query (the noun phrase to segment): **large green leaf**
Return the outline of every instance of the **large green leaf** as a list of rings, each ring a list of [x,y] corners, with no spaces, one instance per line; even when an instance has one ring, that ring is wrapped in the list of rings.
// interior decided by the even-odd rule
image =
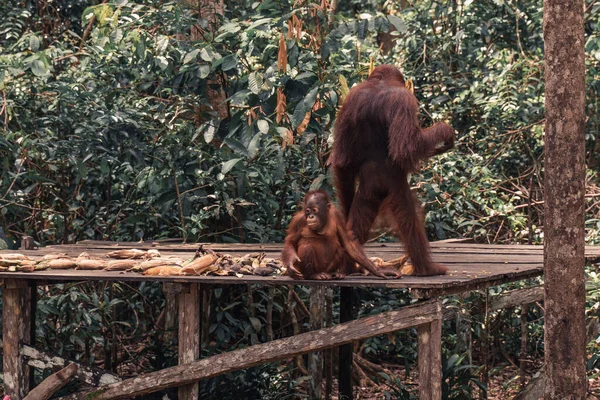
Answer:
[[[236,159],[232,159],[224,163],[223,164],[221,172],[224,174],[227,174],[238,162],[242,160],[241,158],[234,158]]]
[[[391,14],[387,16],[391,24],[395,27],[398,32],[404,33],[406,32],[408,28],[406,24],[406,23],[396,16]]]
[[[32,71],[34,75],[41,77],[47,75],[49,71],[48,70],[47,66],[45,64],[42,60],[36,59],[30,64],[31,71]]]
[[[183,60],[183,64],[186,64],[190,62],[195,60],[197,56],[200,52],[202,50],[198,49],[194,49],[186,54]]]

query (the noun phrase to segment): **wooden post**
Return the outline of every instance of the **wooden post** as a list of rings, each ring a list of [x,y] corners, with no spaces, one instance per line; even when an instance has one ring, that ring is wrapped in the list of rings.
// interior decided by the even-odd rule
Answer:
[[[21,250],[33,250],[35,247],[34,238],[31,236],[23,236],[21,242]]]
[[[457,335],[455,351],[458,354],[467,353],[467,361],[470,366],[472,363],[472,347],[471,320],[470,309],[466,309],[468,306],[465,301],[468,295],[465,292],[457,295],[459,302],[459,309],[456,313],[456,335]]]
[[[210,327],[210,309],[213,290],[211,285],[203,284],[201,287],[202,300],[201,323],[201,349],[204,345],[205,352],[209,347],[210,343],[210,337],[209,333]]]
[[[349,400],[353,399],[352,375],[353,353],[352,343],[350,343],[339,347],[339,394],[340,400]],[[355,314],[353,300],[354,289],[351,287],[342,287],[340,290],[340,323],[348,322],[355,318]]]
[[[24,344],[30,344],[31,332],[31,289],[25,280],[8,279],[4,281],[3,294],[3,314],[2,318],[3,340],[3,362],[4,394],[14,399],[22,399],[29,391],[31,370],[20,353],[20,347]]]
[[[480,318],[483,322],[483,326],[481,330],[481,349],[483,365],[480,371],[480,381],[485,387],[489,387],[489,354],[490,338],[489,315],[490,308],[489,307],[489,293],[488,289],[484,289],[484,295],[481,296],[480,301]],[[488,400],[488,392],[480,388],[479,395],[479,400]]]
[[[331,400],[333,377],[333,349],[326,349],[324,357],[324,364],[325,386],[325,391],[324,400]],[[326,320],[326,327],[333,327],[333,320],[332,322],[333,315],[333,287],[326,287],[326,304],[325,308]]]
[[[323,352],[315,352],[309,354],[308,358],[310,379],[309,386],[309,399],[321,399],[321,389],[323,377]],[[310,327],[311,331],[323,328],[323,324],[325,303],[325,287],[321,286],[314,286],[310,288]]]
[[[30,307],[29,310],[29,338],[28,342],[32,347],[36,347],[36,323],[37,303],[38,299],[37,282],[35,281],[27,281],[30,287],[29,302]],[[35,377],[33,371],[29,375],[29,388],[33,388],[35,385]],[[22,354],[23,347],[21,347],[20,351]]]
[[[441,400],[442,396],[441,384],[442,380],[441,349],[442,315],[441,317],[442,308],[441,301],[438,299],[437,304],[439,318],[429,323],[424,324],[417,327],[418,333],[418,358],[419,380],[419,400]]]
[[[526,384],[526,365],[528,361],[527,356],[527,319],[530,306],[529,304],[523,304],[521,312],[521,338],[520,363],[520,387],[521,391],[525,386]]]
[[[200,284],[183,284],[181,292],[179,295],[179,327],[178,358],[179,364],[189,363],[198,360],[200,355],[200,317],[201,313],[200,288]],[[183,400],[198,400],[199,393],[198,388],[198,382],[180,386],[178,392],[178,399]]]
[[[162,285],[165,298],[164,321],[164,331],[162,337],[162,339],[165,345],[172,343],[175,336],[176,319],[178,314],[178,296],[181,291],[181,285],[176,283],[164,282]]]

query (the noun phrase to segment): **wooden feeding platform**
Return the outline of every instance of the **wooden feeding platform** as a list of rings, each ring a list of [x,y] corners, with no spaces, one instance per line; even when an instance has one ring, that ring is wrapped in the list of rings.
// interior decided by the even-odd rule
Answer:
[[[78,364],[51,376],[54,382],[43,382],[36,390],[64,378],[67,373],[96,387],[65,397],[69,399],[114,399],[138,396],[171,387],[179,387],[179,399],[198,399],[197,381],[217,375],[295,356],[340,347],[339,383],[341,397],[352,398],[351,370],[352,366],[352,342],[416,326],[419,339],[419,399],[441,399],[441,326],[445,315],[440,296],[485,289],[491,286],[537,277],[543,275],[543,247],[532,245],[482,245],[451,241],[431,242],[433,260],[447,266],[450,272],[445,276],[422,277],[405,276],[400,279],[384,279],[368,276],[352,276],[337,281],[297,281],[285,276],[147,276],[133,272],[68,270],[47,270],[31,272],[0,272],[3,290],[3,337],[5,393],[13,400],[25,399],[29,391],[30,367],[40,365],[51,357],[33,348],[31,338],[32,313],[36,311],[32,287],[57,283],[83,281],[158,281],[176,284],[179,307],[179,365],[125,380]],[[308,285],[340,287],[340,324],[199,360],[202,290],[221,285],[250,285]],[[48,246],[40,249],[18,251],[35,260],[49,253],[65,253],[73,258],[85,251],[91,256],[103,256],[110,251],[129,248],[158,250],[163,256],[193,257],[199,244],[180,244],[167,241],[130,243],[95,241],[84,241],[77,244]],[[413,297],[424,300],[402,308],[355,320],[352,308],[352,290],[357,287],[377,287],[410,290]],[[238,257],[248,253],[265,252],[267,257],[278,258],[282,246],[278,244],[204,244],[204,248]],[[515,291],[510,295],[502,295],[489,305],[496,309],[543,300],[543,289],[539,286]],[[387,260],[398,258],[405,253],[398,243],[366,245],[366,255]],[[600,260],[600,247],[586,247],[586,258],[591,262]],[[54,358],[53,368],[65,367],[71,362]]]

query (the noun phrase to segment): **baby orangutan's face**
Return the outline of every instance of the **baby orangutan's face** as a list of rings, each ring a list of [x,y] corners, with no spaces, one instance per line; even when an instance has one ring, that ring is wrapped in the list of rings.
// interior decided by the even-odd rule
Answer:
[[[306,198],[304,209],[306,221],[309,228],[314,232],[320,232],[326,225],[328,220],[329,206],[328,199],[324,195],[318,194],[312,194]]]

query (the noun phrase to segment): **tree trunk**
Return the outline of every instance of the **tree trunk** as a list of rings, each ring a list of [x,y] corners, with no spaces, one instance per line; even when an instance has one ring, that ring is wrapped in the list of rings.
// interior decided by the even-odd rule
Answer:
[[[181,4],[196,14],[200,19],[198,24],[191,27],[190,32],[190,38],[195,41],[200,40],[206,40],[217,31],[220,26],[224,11],[224,0],[182,0]],[[212,109],[220,120],[228,117],[229,112],[227,103],[225,101],[227,97],[224,88],[224,84],[219,77],[211,77],[207,83],[206,94]],[[201,107],[201,112],[205,111]]]
[[[584,231],[585,159],[584,131],[585,127],[584,1],[544,0],[544,23],[546,99],[545,166],[545,222],[544,245],[545,281],[545,341],[546,383],[544,393],[544,399],[586,399],[585,342]]]

